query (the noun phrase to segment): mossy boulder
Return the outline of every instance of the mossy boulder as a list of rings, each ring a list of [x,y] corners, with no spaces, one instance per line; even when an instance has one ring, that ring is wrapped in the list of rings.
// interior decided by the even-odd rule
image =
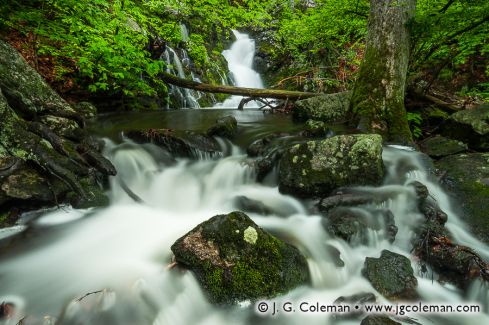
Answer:
[[[459,154],[443,158],[434,164],[442,176],[441,182],[453,197],[454,207],[458,209],[459,214],[462,218],[470,227],[473,233],[482,241],[489,243],[489,220],[487,212],[487,208],[489,205],[489,153],[472,153],[468,154]]]
[[[306,121],[305,126],[304,133],[306,136],[313,137],[323,137],[327,135],[329,131],[329,129],[326,124],[322,121],[318,121],[310,119]]]
[[[85,118],[89,119],[90,118],[94,118],[97,114],[97,109],[95,105],[89,102],[79,102],[74,105],[75,110]]]
[[[171,248],[178,263],[193,271],[212,302],[219,304],[230,304],[240,301],[274,297],[309,282],[309,273],[306,259],[297,248],[286,243],[269,234],[258,226],[245,214],[241,212],[233,212],[226,215],[218,215],[202,223],[174,243]]]
[[[344,121],[346,119],[349,107],[351,92],[342,92],[340,93],[330,94],[308,98],[303,100],[296,101],[294,105],[293,114],[294,119],[301,121],[306,121],[309,119],[320,121],[327,123],[332,123]]]
[[[382,250],[380,258],[367,257],[362,272],[376,290],[388,299],[393,300],[411,300],[417,297],[416,289],[417,285],[417,280],[413,272],[409,259],[402,255],[385,250]]]
[[[279,164],[279,188],[282,193],[288,193],[303,197],[328,195],[333,190],[342,186],[365,185],[378,185],[382,180],[384,172],[382,158],[382,136],[371,134],[364,135],[345,135],[337,136],[323,140],[311,141],[293,146],[287,150],[281,158]]]
[[[16,50],[5,42],[0,40],[0,87],[9,104],[28,116],[32,116],[35,114],[44,114],[48,112],[52,112],[61,111],[74,113],[74,111],[67,102],[60,97],[44,80],[24,59]]]
[[[214,125],[207,130],[207,136],[219,136],[231,139],[235,137],[238,129],[237,125],[238,125],[236,118],[233,116],[226,116],[217,120],[215,125]]]
[[[489,150],[489,104],[484,104],[474,109],[469,109],[457,112],[451,115],[441,129],[442,134],[450,138],[462,141],[468,144],[470,148],[478,150]]]
[[[461,141],[449,139],[445,137],[438,135],[427,139],[420,143],[420,147],[421,151],[433,158],[440,158],[451,155],[459,153],[466,152],[468,149],[467,145]]]

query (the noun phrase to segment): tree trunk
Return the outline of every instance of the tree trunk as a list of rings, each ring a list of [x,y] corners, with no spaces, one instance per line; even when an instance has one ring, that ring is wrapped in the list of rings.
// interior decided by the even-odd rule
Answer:
[[[365,131],[381,134],[386,141],[408,144],[412,142],[412,136],[408,125],[404,103],[410,44],[407,23],[414,15],[416,0],[371,0],[365,56],[360,68],[358,78],[355,84],[350,106],[351,111],[359,122],[359,128]]]
[[[215,85],[197,82],[185,79],[183,79],[167,73],[162,73],[161,76],[162,80],[168,83],[179,87],[191,89],[199,91],[215,93],[219,93],[243,96],[253,98],[263,98],[284,99],[295,100],[304,99],[317,96],[322,94],[306,92],[281,90],[238,87],[223,85]]]

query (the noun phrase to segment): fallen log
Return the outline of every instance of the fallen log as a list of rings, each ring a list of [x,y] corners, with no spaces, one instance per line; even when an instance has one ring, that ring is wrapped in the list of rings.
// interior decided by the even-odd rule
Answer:
[[[283,90],[251,88],[222,85],[213,85],[180,78],[167,73],[161,73],[162,80],[172,85],[204,92],[219,93],[243,96],[253,98],[267,98],[280,99],[297,100],[309,98],[321,95],[320,93],[315,93]]]

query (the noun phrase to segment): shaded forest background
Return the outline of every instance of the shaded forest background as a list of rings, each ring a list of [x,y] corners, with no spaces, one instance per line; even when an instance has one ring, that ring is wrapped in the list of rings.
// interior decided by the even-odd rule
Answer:
[[[331,93],[351,88],[364,53],[369,3],[365,0],[315,0],[267,1],[171,0],[139,1],[132,0],[94,1],[60,0],[30,0],[26,1],[8,1],[0,7],[0,35],[19,50],[32,66],[36,68],[51,85],[68,100],[78,100],[96,96],[107,98],[135,98],[146,96],[167,99],[168,88],[158,75],[167,68],[160,58],[165,46],[186,49],[192,61],[192,68],[204,82],[220,84],[218,72],[226,65],[221,52],[233,42],[231,29],[249,32],[257,41],[257,69],[263,74],[267,87],[272,88]],[[488,36],[489,2],[481,0],[417,0],[416,17],[409,22],[412,38],[408,80],[411,89],[416,88],[463,107],[489,99]],[[408,117],[414,127],[414,133],[419,136],[421,132],[418,126],[427,113],[419,110],[425,106],[408,96]],[[188,39],[182,32],[182,23],[190,30]],[[439,110],[428,114],[444,114]]]

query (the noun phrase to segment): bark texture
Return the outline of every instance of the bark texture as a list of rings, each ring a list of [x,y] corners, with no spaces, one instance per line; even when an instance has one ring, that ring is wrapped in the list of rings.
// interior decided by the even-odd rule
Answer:
[[[416,0],[371,0],[365,56],[360,68],[358,78],[355,84],[351,101],[351,110],[359,124],[359,128],[365,131],[381,134],[386,141],[405,143],[412,143],[412,138],[406,117],[404,102],[409,54],[409,31],[407,25],[409,21],[414,15]]]
[[[322,94],[306,92],[269,89],[263,89],[238,87],[223,85],[214,85],[192,81],[191,80],[183,79],[167,73],[161,73],[161,79],[168,83],[176,86],[200,91],[204,92],[219,93],[235,95],[239,95],[252,98],[264,98],[283,99],[296,100],[309,98],[317,96]]]

